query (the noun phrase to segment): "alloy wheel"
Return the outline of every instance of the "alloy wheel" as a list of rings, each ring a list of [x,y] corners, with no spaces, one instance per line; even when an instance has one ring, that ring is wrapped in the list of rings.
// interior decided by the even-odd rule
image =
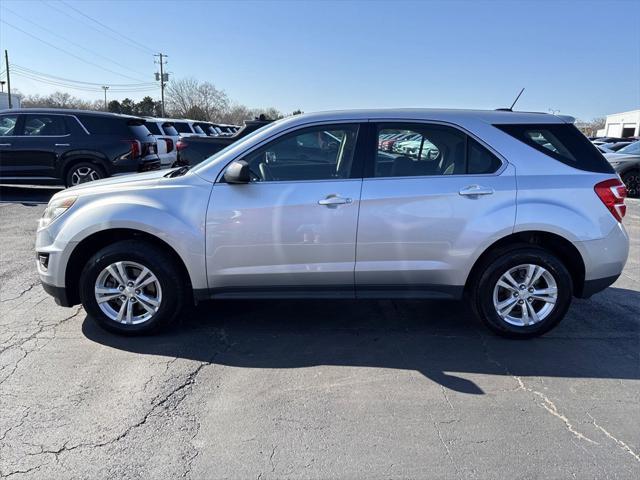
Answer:
[[[71,185],[73,186],[92,181],[96,180],[101,179],[100,173],[96,170],[88,166],[83,166],[74,170],[71,176]]]
[[[162,291],[159,280],[153,272],[143,265],[130,261],[119,261],[109,265],[101,271],[95,282],[94,293],[98,306],[109,319],[122,324],[135,325],[149,321],[157,312],[162,302]]]
[[[522,264],[510,269],[500,277],[494,288],[493,295],[493,302],[495,310],[502,319],[510,324],[517,326],[528,326],[541,322],[550,315],[554,308],[558,297],[558,290],[556,282],[552,274],[541,266],[533,264]]]

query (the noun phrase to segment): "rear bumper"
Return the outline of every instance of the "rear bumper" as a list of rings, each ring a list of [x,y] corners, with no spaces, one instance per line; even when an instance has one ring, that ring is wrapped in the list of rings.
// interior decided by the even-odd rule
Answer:
[[[618,279],[620,275],[614,275],[614,276],[591,280],[587,280],[585,281],[581,292],[576,296],[579,298],[588,298],[597,293],[605,289],[614,283]]]
[[[41,283],[44,290],[50,295],[54,297],[56,304],[65,307],[69,307],[73,306],[69,301],[65,287],[59,287],[42,282]]]

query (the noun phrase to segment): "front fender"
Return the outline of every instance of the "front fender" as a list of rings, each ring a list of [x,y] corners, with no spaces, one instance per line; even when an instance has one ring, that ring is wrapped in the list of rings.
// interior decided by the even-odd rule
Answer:
[[[167,196],[161,200],[139,195],[134,192],[125,193],[116,196],[110,195],[104,198],[95,198],[89,201],[80,196],[77,201],[79,205],[74,206],[55,235],[55,243],[63,249],[67,261],[71,257],[72,251],[81,241],[98,232],[113,229],[130,229],[140,231],[154,236],[166,243],[180,256],[185,265],[194,289],[207,287],[206,267],[204,262],[205,254],[205,219],[208,196],[197,188],[193,188],[193,192],[186,189],[180,189],[182,194],[174,197],[175,202],[171,202],[171,193],[161,189]]]

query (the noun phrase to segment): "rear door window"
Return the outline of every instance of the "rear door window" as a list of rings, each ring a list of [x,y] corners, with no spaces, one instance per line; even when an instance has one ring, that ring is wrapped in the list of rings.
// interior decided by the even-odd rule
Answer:
[[[612,167],[593,144],[573,125],[567,124],[499,124],[494,126],[531,147],[569,166],[582,170],[603,173],[613,173]]]
[[[68,132],[64,116],[60,115],[34,114],[25,115],[23,131],[23,135],[28,136],[63,136],[68,134]]]

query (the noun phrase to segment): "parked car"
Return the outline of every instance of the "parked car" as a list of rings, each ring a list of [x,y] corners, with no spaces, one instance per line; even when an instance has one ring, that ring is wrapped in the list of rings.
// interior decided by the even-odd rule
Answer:
[[[156,141],[145,125],[145,120],[137,117],[100,112],[77,110],[27,108],[0,111],[0,165],[0,183],[56,185],[72,186],[115,175],[153,170],[160,167]]]
[[[609,162],[620,176],[626,187],[630,197],[640,197],[640,142],[636,141],[621,149],[614,153],[607,153],[604,155]]]
[[[623,148],[634,142],[630,141],[626,141],[624,142],[616,142],[606,143],[599,146],[601,150],[603,150],[607,153],[614,153]]]
[[[176,145],[180,137],[171,120],[159,118],[145,117],[146,122],[145,125],[156,140],[158,155],[160,159],[162,167],[169,167],[173,165],[177,159],[177,152]]]
[[[246,121],[244,127],[235,134],[230,136],[226,135],[215,137],[202,137],[194,136],[181,138],[177,145],[177,159],[174,166],[193,166],[203,161],[207,158],[223,149],[242,138],[248,135],[271,122],[271,120],[253,120]]]
[[[126,179],[105,180],[68,189],[53,196],[40,221],[36,242],[38,272],[44,288],[64,307],[82,303],[89,316],[106,329],[127,334],[147,333],[172,323],[189,303],[206,299],[287,298],[418,298],[467,299],[476,315],[494,332],[511,337],[527,338],[545,333],[562,321],[574,296],[585,298],[609,286],[621,273],[629,251],[629,240],[623,224],[625,189],[609,163],[573,125],[554,115],[505,111],[361,110],[297,115],[274,122],[235,143],[195,167],[143,174]],[[428,139],[439,151],[438,158],[422,160],[376,152],[377,136],[391,129],[408,131]],[[551,149],[532,140],[543,135]]]

